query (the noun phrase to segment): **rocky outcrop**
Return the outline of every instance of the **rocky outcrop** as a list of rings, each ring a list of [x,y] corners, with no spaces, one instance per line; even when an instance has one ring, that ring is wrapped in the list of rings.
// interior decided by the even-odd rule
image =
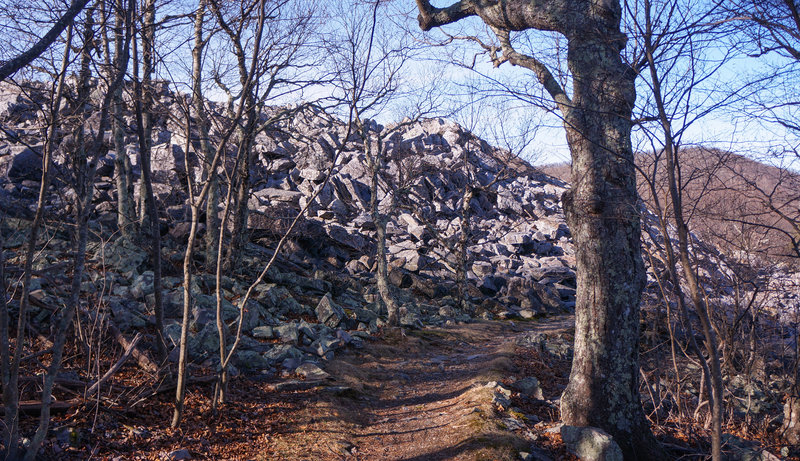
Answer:
[[[386,160],[374,198],[363,143],[342,121],[311,105],[265,109],[267,115],[288,110],[293,115],[256,135],[248,223],[253,237],[240,258],[241,271],[223,276],[221,305],[225,322],[232,324],[242,313],[244,338],[234,365],[244,371],[302,370],[310,376],[324,376],[306,362],[322,367],[341,347],[359,347],[383,326],[387,313],[377,303],[374,285],[376,225],[369,210],[374,199],[386,219],[390,282],[395,286],[402,324],[410,328],[471,320],[476,317],[522,320],[573,311],[576,291],[575,250],[561,207],[561,197],[569,185],[539,172],[526,162],[492,146],[451,121],[432,119],[386,127],[371,123],[370,134],[382,133]],[[83,286],[107,307],[107,314],[123,331],[152,326],[154,295],[148,254],[137,243],[115,238],[114,157],[127,154],[139,178],[138,147],[132,114],[126,113],[125,149],[100,157],[92,220],[93,240],[89,245],[92,273]],[[165,272],[163,297],[168,318],[166,332],[172,346],[177,345],[183,292],[178,278],[189,225],[187,173],[195,182],[203,179],[196,132],[187,137],[182,123],[165,114],[181,114],[176,95],[165,89],[157,93],[159,112],[153,121],[153,184],[163,224]],[[0,140],[0,209],[7,217],[2,222],[4,248],[20,252],[29,225],[40,180],[43,118],[37,109],[46,98],[45,85],[34,83],[24,94],[10,86],[0,84],[0,116],[5,128]],[[216,367],[217,353],[215,278],[199,273],[191,289],[193,301],[189,350],[193,361]],[[699,256],[698,273],[706,280],[713,280],[706,294],[719,313],[736,307],[738,295],[732,264],[719,252],[694,239],[691,248]],[[56,226],[48,232],[47,260],[38,261],[32,286],[46,307],[68,284],[65,271],[52,269],[70,256],[69,230]],[[72,222],[67,160],[75,143],[65,129],[55,141],[56,177],[46,201],[47,218],[54,222]],[[759,293],[785,323],[796,321],[800,276],[786,268],[767,277],[773,285]],[[237,303],[271,254],[276,240],[302,208],[306,210],[276,264],[245,307]],[[645,307],[660,305],[670,285],[662,262],[656,257],[647,259],[649,282]],[[536,347],[554,357],[566,360],[572,355],[571,339],[535,335],[519,338],[519,345]],[[643,210],[644,244],[652,250],[665,241],[652,216]],[[461,270],[460,251],[466,251],[467,300],[462,304],[455,278]],[[541,389],[533,376],[516,384],[531,399],[541,399]],[[47,322],[51,311],[35,305],[31,316],[34,322]],[[235,145],[221,164],[229,171],[234,165]],[[211,111],[224,109],[210,101]],[[221,133],[212,130],[212,143]]]

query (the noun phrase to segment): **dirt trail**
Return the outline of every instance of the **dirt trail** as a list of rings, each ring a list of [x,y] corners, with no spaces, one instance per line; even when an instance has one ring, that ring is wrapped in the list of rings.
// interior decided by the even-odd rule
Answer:
[[[493,390],[484,386],[487,382],[503,380],[516,372],[513,360],[516,338],[527,332],[561,333],[573,326],[571,316],[533,322],[485,322],[408,332],[405,337],[391,333],[381,341],[367,345],[364,349],[346,353],[325,367],[335,382],[323,388],[307,406],[304,423],[272,438],[275,460],[284,455],[299,459],[393,460],[518,459],[518,452],[531,446],[531,442],[517,432],[507,431],[501,421],[506,415],[498,413],[492,403]]]

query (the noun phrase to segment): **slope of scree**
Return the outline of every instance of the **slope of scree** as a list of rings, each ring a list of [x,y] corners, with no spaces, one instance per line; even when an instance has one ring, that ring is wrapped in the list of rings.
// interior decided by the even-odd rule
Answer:
[[[454,123],[436,118],[392,126],[371,125],[370,134],[383,133],[387,159],[375,199],[388,218],[389,277],[399,303],[408,311],[400,320],[406,328],[455,325],[478,318],[524,320],[571,313],[575,303],[575,253],[559,199],[569,185],[494,147]],[[245,311],[242,341],[233,372],[273,381],[285,376],[314,381],[337,373],[323,371],[335,357],[363,347],[385,324],[385,313],[377,307],[373,276],[375,227],[370,214],[370,178],[361,138],[347,134],[346,124],[316,107],[296,106],[269,109],[263,117],[286,111],[290,115],[257,135],[252,192],[248,202],[251,239],[241,258],[241,268],[222,277],[224,320],[232,323],[238,315],[236,304],[272,253],[271,248],[301,208],[309,208],[266,281],[258,286]],[[152,332],[154,295],[148,253],[141,244],[116,238],[115,153],[110,132],[97,171],[88,278],[83,287],[86,302],[123,333]],[[202,180],[202,160],[196,152],[196,132],[187,140],[177,96],[164,85],[155,94],[157,105],[153,137],[153,177],[164,237],[166,329],[174,359],[180,331],[179,316],[183,293],[179,276],[188,230],[186,163],[195,182]],[[5,84],[0,85],[0,202],[4,248],[9,251],[10,272],[19,271],[40,181],[46,86],[32,81],[24,90]],[[56,140],[56,179],[46,198],[47,221],[34,266],[32,328],[46,332],[52,311],[67,295],[72,213],[69,130],[79,122],[68,117]],[[215,321],[214,276],[203,271],[202,253],[198,251],[189,347],[196,374],[216,367],[218,343]],[[723,315],[735,315],[738,297],[754,288],[737,286],[736,267],[716,250],[695,239],[692,246],[701,259],[700,274],[712,283],[707,295]],[[474,195],[468,206],[468,309],[459,302],[455,277],[462,230],[463,198],[468,187]],[[665,270],[658,258],[646,258],[649,282],[644,305],[648,322],[660,319]],[[788,381],[770,377],[777,364],[747,386],[758,387],[764,397],[763,414],[771,413],[781,403],[771,396],[787,389]],[[796,292],[766,290],[765,306],[787,318],[796,297]],[[139,179],[138,148],[133,114],[126,111],[125,150]],[[644,212],[643,233],[647,254],[653,254],[663,239],[651,216]],[[231,167],[236,145],[232,145],[222,164]],[[85,371],[67,364],[67,371],[85,378]],[[570,346],[566,343],[557,354],[568,359]],[[378,409],[372,418],[390,418]],[[20,290],[15,278],[10,291]],[[221,135],[212,130],[212,142]],[[225,109],[210,102],[221,114]]]

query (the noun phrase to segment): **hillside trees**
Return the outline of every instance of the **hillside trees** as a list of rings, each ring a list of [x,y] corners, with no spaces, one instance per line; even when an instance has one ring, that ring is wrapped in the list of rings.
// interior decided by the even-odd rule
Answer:
[[[666,192],[666,205],[659,201],[660,192],[654,178],[651,183],[651,195],[664,237],[663,247],[672,289],[681,311],[682,323],[688,330],[690,349],[697,354],[709,392],[713,426],[712,435],[712,459],[721,460],[721,443],[723,408],[723,385],[717,334],[712,321],[707,300],[690,248],[692,237],[689,230],[683,191],[687,178],[682,178],[679,157],[682,135],[692,122],[711,109],[700,104],[692,93],[720,67],[712,65],[710,69],[703,68],[700,61],[708,30],[703,30],[701,24],[708,19],[709,13],[697,7],[693,8],[687,3],[668,1],[663,4],[644,0],[640,2],[625,2],[626,9],[630,12],[629,21],[634,37],[632,64],[648,87],[648,95],[643,106],[646,112],[639,119],[657,119],[657,126],[642,129],[655,152],[652,172],[645,172],[645,178],[655,177],[659,171],[659,158],[663,159],[666,177],[660,185]],[[691,320],[684,298],[685,293],[689,296],[699,320],[706,350],[704,356],[692,334]],[[677,244],[670,238],[672,225],[677,235]],[[681,279],[686,281],[688,294],[681,286]],[[681,78],[671,75],[680,73]],[[682,271],[679,276],[678,263]]]
[[[414,91],[417,97],[409,97],[412,91],[402,73],[415,50],[407,37],[393,37],[381,17],[388,12],[385,1],[375,0],[369,3],[354,5],[351,11],[340,11],[337,15],[342,26],[330,38],[332,81],[336,89],[336,98],[352,115],[354,133],[360,138],[370,190],[369,212],[375,228],[374,270],[378,304],[388,312],[388,324],[395,326],[399,324],[400,309],[390,290],[387,254],[387,224],[396,210],[398,178],[391,178],[387,171],[387,163],[395,159],[387,158],[387,139],[432,111],[437,98],[424,91]],[[376,122],[373,118],[384,116],[400,98],[411,103],[403,108],[408,110],[402,122],[385,127]]]
[[[569,384],[562,397],[562,417],[566,424],[599,426],[614,436],[628,459],[656,459],[663,456],[645,421],[638,392],[639,302],[644,283],[633,157],[630,141],[632,107],[636,97],[632,70],[619,58],[627,38],[619,31],[622,10],[618,2],[572,1],[535,2],[513,1],[494,3],[463,0],[442,8],[433,7],[427,0],[417,0],[420,27],[425,31],[457,22],[471,16],[477,16],[492,30],[499,44],[495,64],[507,63],[530,70],[554,100],[563,118],[572,159],[573,188],[562,199],[569,226],[577,246],[576,334],[574,359]],[[562,34],[568,41],[567,61],[572,78],[571,92],[567,91],[533,52],[520,52],[515,47],[511,34],[525,33],[532,30],[553,31]]]
[[[765,73],[748,76],[758,89],[747,101],[744,112],[767,129],[777,128],[785,133],[783,142],[776,146],[771,146],[773,153],[784,161],[789,157],[796,166],[800,143],[800,125],[798,121],[800,101],[796,83],[800,64],[800,4],[795,0],[738,0],[725,4],[728,17],[742,19],[734,23],[742,34],[738,46],[746,53],[757,58],[765,65]],[[783,436],[791,443],[800,443],[800,337],[795,333],[794,388],[786,403]],[[769,210],[782,209],[779,214],[785,226],[797,227],[797,220],[792,211],[796,206],[793,200],[787,201],[783,191],[760,187],[753,189]],[[790,238],[794,247],[796,235]]]
[[[19,374],[22,355],[25,344],[27,311],[30,300],[32,266],[38,238],[44,217],[45,203],[52,175],[52,160],[56,144],[55,135],[59,125],[59,109],[64,93],[67,67],[70,61],[70,48],[72,44],[73,25],[67,25],[66,43],[52,103],[49,109],[50,116],[42,159],[42,172],[35,213],[26,247],[23,266],[22,287],[17,322],[16,342],[14,353],[10,353],[9,317],[8,306],[5,296],[5,279],[0,280],[3,288],[4,303],[0,328],[0,338],[2,345],[1,359],[4,415],[5,428],[2,439],[6,448],[6,457],[15,458],[18,449],[19,411]]]

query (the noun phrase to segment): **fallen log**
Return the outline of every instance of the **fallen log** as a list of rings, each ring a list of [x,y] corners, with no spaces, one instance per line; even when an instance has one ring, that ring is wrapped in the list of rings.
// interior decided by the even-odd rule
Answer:
[[[113,366],[96,382],[87,390],[86,397],[93,395],[103,383],[116,373],[134,352],[138,343],[142,337],[141,333],[137,333],[134,337],[128,344],[123,354]]]

